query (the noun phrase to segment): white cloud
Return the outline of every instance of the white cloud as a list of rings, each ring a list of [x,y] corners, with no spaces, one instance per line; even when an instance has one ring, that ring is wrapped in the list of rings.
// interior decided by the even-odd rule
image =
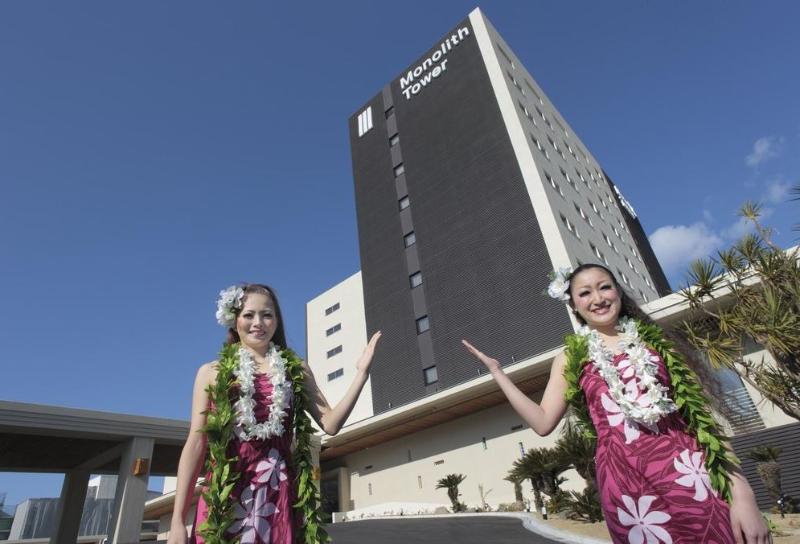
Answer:
[[[783,138],[767,137],[763,137],[756,140],[754,144],[752,153],[746,156],[745,163],[749,166],[754,168],[763,162],[776,157],[780,154],[781,149],[783,142]]]
[[[772,204],[779,204],[784,202],[788,199],[791,188],[791,184],[788,182],[784,182],[780,180],[776,180],[768,184],[764,200]]]
[[[649,239],[656,256],[667,274],[683,269],[693,260],[710,256],[714,251],[722,245],[723,239],[717,234],[710,230],[704,222],[698,222],[692,225],[669,225],[661,227],[651,234]]]

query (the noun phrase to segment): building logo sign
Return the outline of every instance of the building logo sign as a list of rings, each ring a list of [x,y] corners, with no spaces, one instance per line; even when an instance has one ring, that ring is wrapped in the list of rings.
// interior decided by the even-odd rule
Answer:
[[[447,68],[447,61],[446,56],[452,49],[460,44],[466,37],[470,36],[470,31],[468,27],[461,27],[454,33],[443,41],[437,49],[427,58],[423,62],[412,69],[403,77],[400,78],[400,88],[403,95],[409,100],[418,94],[426,87],[445,73]]]
[[[369,107],[358,115],[358,134],[360,138],[373,127],[372,109],[370,105]]]

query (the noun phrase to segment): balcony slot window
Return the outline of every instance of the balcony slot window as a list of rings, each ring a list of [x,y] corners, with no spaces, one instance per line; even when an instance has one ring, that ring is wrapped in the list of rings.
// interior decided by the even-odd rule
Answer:
[[[436,366],[432,366],[424,369],[423,371],[424,375],[425,385],[430,385],[438,381],[438,374]]]
[[[415,244],[416,240],[415,233],[412,231],[404,236],[404,243],[405,247],[409,247]]]
[[[390,147],[393,147],[399,143],[399,134],[395,134],[389,139],[389,143]]]
[[[418,334],[428,331],[430,328],[430,324],[429,317],[426,315],[416,319],[416,329]]]
[[[403,163],[401,163],[394,167],[394,175],[395,177],[399,177],[400,175],[404,174],[405,168]]]
[[[408,196],[405,196],[398,201],[399,207],[400,210],[404,210],[410,206],[410,200]]]
[[[418,271],[413,274],[410,275],[409,278],[411,288],[417,287],[417,286],[421,285],[423,281],[421,272],[419,271]]]

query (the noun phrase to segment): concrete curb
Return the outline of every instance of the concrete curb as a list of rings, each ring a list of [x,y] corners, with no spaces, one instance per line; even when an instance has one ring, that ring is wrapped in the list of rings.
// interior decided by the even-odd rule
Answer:
[[[349,520],[340,523],[349,523],[363,521],[386,519],[430,519],[450,517],[507,517],[520,519],[525,529],[555,541],[570,544],[610,544],[609,540],[598,539],[579,535],[551,527],[528,514],[508,512],[488,512],[484,513],[433,514],[425,515],[383,516],[378,516]]]

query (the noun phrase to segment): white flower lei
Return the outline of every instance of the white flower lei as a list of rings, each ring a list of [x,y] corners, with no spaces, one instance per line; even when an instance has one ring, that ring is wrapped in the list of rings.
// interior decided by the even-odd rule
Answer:
[[[267,372],[273,388],[269,413],[267,420],[257,424],[254,411],[256,403],[253,398],[254,390],[255,365],[251,352],[242,346],[239,350],[239,363],[234,371],[240,387],[240,398],[234,405],[237,412],[237,425],[235,429],[236,434],[241,441],[249,441],[255,439],[264,440],[271,437],[283,435],[284,431],[283,423],[291,394],[291,384],[286,378],[286,361],[274,344],[270,344],[267,356],[269,363]]]
[[[657,422],[664,416],[677,410],[677,407],[669,397],[667,388],[658,382],[656,375],[658,357],[651,354],[639,337],[636,322],[623,317],[616,328],[623,334],[618,346],[627,354],[630,365],[624,374],[633,374],[634,378],[627,383],[636,386],[632,388],[623,383],[618,368],[612,363],[613,353],[606,348],[598,332],[586,326],[580,327],[578,334],[588,337],[588,352],[594,366],[607,383],[610,395],[626,418],[655,431]],[[640,395],[639,385],[643,391]]]

